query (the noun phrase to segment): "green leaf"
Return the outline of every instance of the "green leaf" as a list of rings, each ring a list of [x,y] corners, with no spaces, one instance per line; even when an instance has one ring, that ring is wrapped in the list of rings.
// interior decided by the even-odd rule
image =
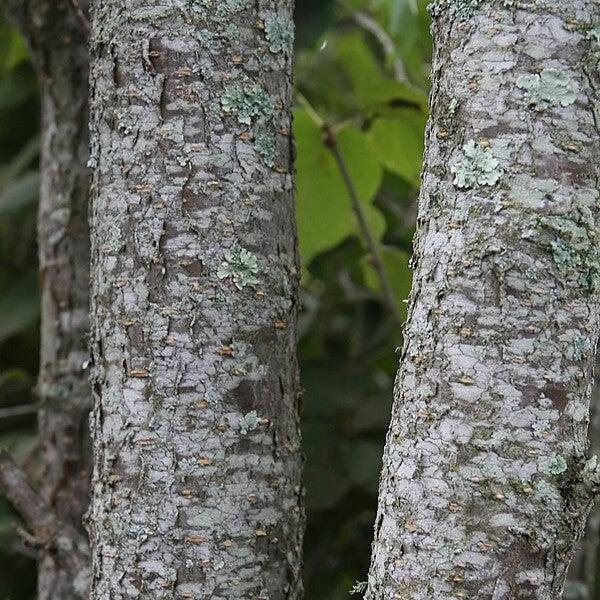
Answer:
[[[304,110],[297,110],[295,117],[295,131],[298,148],[297,169],[297,211],[301,257],[306,267],[317,254],[334,247],[352,234],[360,235],[347,187],[332,152],[323,143],[322,132]],[[380,238],[385,229],[385,222],[380,212],[372,204],[382,182],[383,168],[367,137],[355,127],[348,126],[337,135],[338,146],[358,195],[364,206],[369,223],[376,236]]]
[[[424,147],[424,134],[426,121],[425,117],[421,112],[410,109],[399,109],[394,112],[394,117],[379,118],[375,120],[369,130],[368,134],[385,165],[389,170],[399,175],[416,187],[419,187]]]
[[[347,74],[352,83],[356,93],[365,107],[371,109],[391,103],[401,103],[414,104],[426,110],[427,104],[427,96],[421,91],[409,85],[385,76],[376,59],[366,42],[363,32],[356,31],[341,38],[338,43],[337,52],[338,61]]]
[[[28,99],[35,98],[37,91],[37,83],[30,73],[27,69],[22,68],[9,71],[0,78],[0,110],[5,110],[14,108]]]
[[[28,52],[25,43],[22,37],[16,29],[2,26],[0,29],[0,75],[2,75],[18,66],[28,58]]]
[[[367,43],[365,34],[361,30],[339,31],[323,36],[319,49],[305,50],[298,53],[297,60],[298,85],[303,94],[308,97],[321,113],[338,120],[349,117],[358,117],[362,119],[378,113],[386,107],[411,106],[425,112],[427,108],[427,96],[423,91],[411,85],[395,80],[391,68],[386,69]]]
[[[406,300],[410,293],[412,282],[412,272],[408,266],[409,260],[409,256],[403,251],[397,248],[388,246],[383,246],[380,250],[385,270],[391,286],[394,297],[404,316],[406,315]],[[362,260],[362,266],[366,284],[375,291],[381,292],[380,279],[376,270],[374,267],[370,256],[365,256]]]
[[[0,190],[8,185],[11,181],[20,175],[36,160],[39,155],[40,147],[39,137],[35,136],[32,140],[27,141],[21,149],[12,159],[7,165],[3,165],[0,169]]]
[[[37,320],[39,313],[39,289],[37,278],[37,273],[31,271],[12,287],[5,291],[0,298],[0,343],[13,335],[20,332],[30,326]]]
[[[10,183],[0,194],[0,216],[15,211],[33,204],[37,201],[39,193],[39,173],[36,171],[29,171],[23,175]]]
[[[6,59],[5,65],[7,69],[13,69],[17,67],[28,59],[28,49],[22,36],[17,31],[13,30],[13,34],[10,47]]]

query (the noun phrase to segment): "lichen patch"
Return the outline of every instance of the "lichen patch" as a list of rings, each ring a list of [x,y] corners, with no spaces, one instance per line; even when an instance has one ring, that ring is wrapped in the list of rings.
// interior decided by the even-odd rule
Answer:
[[[453,181],[454,185],[460,188],[473,188],[483,186],[493,186],[498,182],[502,174],[502,171],[497,160],[489,148],[485,148],[472,139],[463,146],[464,157],[461,161],[451,167],[451,171],[455,176]]]
[[[561,106],[566,107],[572,104],[576,101],[576,95],[572,83],[567,74],[557,69],[550,68],[544,70],[539,74],[533,74],[523,75],[518,78],[516,83],[517,87],[525,91],[527,102],[537,110],[543,110],[555,106]]]

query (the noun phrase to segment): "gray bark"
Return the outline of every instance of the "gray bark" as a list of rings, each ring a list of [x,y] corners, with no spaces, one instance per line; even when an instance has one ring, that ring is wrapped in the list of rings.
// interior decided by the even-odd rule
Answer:
[[[68,541],[55,539],[40,549],[38,587],[38,600],[75,600],[87,597],[90,559],[82,522],[83,514],[88,504],[91,457],[87,420],[91,405],[91,392],[84,364],[88,361],[89,245],[87,210],[89,178],[86,166],[89,150],[87,127],[88,69],[87,35],[69,0],[7,1],[7,12],[19,25],[29,44],[40,81],[42,116],[41,182],[38,227],[40,278],[42,292],[40,370],[38,388],[41,404],[39,415],[39,434],[43,468],[42,496],[58,520],[78,531],[79,539]]]
[[[298,384],[295,344],[298,273],[294,217],[291,130],[292,0],[157,1],[137,0],[92,0],[91,53],[92,210],[92,308],[94,468],[89,528],[93,544],[93,599],[167,598],[222,599],[300,599],[300,560],[303,519],[297,400]]]
[[[587,458],[587,427],[594,355],[599,325],[600,249],[598,79],[600,5],[594,0],[437,1],[433,4],[435,49],[431,109],[416,241],[414,287],[385,454],[367,599],[559,599],[575,544],[582,533],[599,477],[596,462]]]
[[[600,547],[600,503],[596,502],[591,512],[586,525],[585,533],[569,570],[569,575],[564,594],[565,600],[598,600],[600,593],[600,588],[598,584],[598,562]],[[600,382],[598,381],[599,367],[597,359],[595,370],[595,378],[590,405],[590,418],[588,434],[590,453],[600,455]]]

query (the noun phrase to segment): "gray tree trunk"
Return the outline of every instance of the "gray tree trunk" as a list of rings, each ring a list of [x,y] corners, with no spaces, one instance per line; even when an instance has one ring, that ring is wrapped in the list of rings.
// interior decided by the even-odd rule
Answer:
[[[18,23],[30,46],[40,82],[42,109],[41,181],[38,230],[41,290],[41,350],[38,388],[41,404],[39,415],[39,434],[43,466],[43,482],[42,495],[59,519],[84,535],[82,516],[88,504],[91,452],[87,422],[91,404],[91,391],[84,365],[88,361],[89,239],[87,222],[88,182],[87,160],[89,155],[87,126],[88,72],[87,32],[68,0],[7,1],[7,13]],[[56,540],[40,550],[38,600],[73,600],[87,598],[89,579],[89,550],[81,540],[63,544]]]
[[[577,539],[581,536],[598,479],[597,463],[587,459],[587,423],[594,356],[599,324],[600,252],[598,74],[600,4],[594,0],[552,1],[438,1],[433,4],[435,49],[431,106],[415,254],[415,282],[384,460],[374,544],[366,598],[372,600],[559,599]]]
[[[93,600],[169,598],[220,599],[292,599],[301,598],[300,561],[303,520],[295,342],[298,273],[294,216],[290,103],[292,87],[292,0],[155,1],[141,0],[92,0],[91,72],[92,190],[92,341],[94,364],[94,468],[89,526],[93,548]]]

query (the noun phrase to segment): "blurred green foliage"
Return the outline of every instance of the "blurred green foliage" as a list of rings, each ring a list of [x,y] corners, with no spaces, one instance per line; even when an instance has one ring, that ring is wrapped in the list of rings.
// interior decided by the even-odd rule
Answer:
[[[28,418],[9,418],[10,407],[35,403],[34,387],[38,364],[38,327],[39,305],[37,275],[36,223],[39,178],[38,170],[39,98],[36,77],[29,61],[25,44],[16,31],[0,20],[0,444],[7,446],[23,461],[34,452],[34,425],[33,414]],[[6,500],[0,496],[0,599],[27,600],[34,598],[35,588],[34,563],[31,556],[20,544],[12,526],[17,518]]]
[[[356,580],[364,580],[368,567],[381,457],[389,414],[401,332],[383,303],[380,278],[352,208],[350,192],[330,148],[324,142],[322,123],[327,123],[335,134],[339,151],[379,249],[396,303],[405,315],[405,301],[410,290],[409,258],[414,227],[426,114],[430,52],[429,21],[424,0],[297,0],[297,107],[295,112],[298,194],[297,208],[303,275],[299,346],[304,392],[303,430],[305,451],[308,518],[305,559],[306,597],[311,600],[335,600],[347,598]],[[38,182],[39,99],[34,73],[19,34],[2,23],[0,27],[0,408],[33,403],[38,351],[38,300],[36,270],[35,217]],[[15,517],[6,501],[0,500],[0,600],[30,600],[36,587],[32,563],[9,526]],[[6,425],[0,417],[0,442],[11,447],[22,459],[34,456],[32,421]]]
[[[355,582],[365,580],[368,568],[382,452],[391,406],[393,382],[397,368],[396,348],[402,343],[399,328],[382,302],[381,285],[369,248],[353,213],[348,186],[322,132],[324,122],[334,131],[340,153],[380,251],[396,304],[404,316],[412,278],[409,267],[423,149],[431,53],[427,2],[411,0],[333,0],[329,2],[299,2],[297,14],[297,108],[294,115],[297,146],[297,213],[303,270],[302,307],[299,347],[304,398],[303,436],[307,459],[305,475],[308,515],[305,556],[306,597],[311,600],[336,600],[348,597]]]

